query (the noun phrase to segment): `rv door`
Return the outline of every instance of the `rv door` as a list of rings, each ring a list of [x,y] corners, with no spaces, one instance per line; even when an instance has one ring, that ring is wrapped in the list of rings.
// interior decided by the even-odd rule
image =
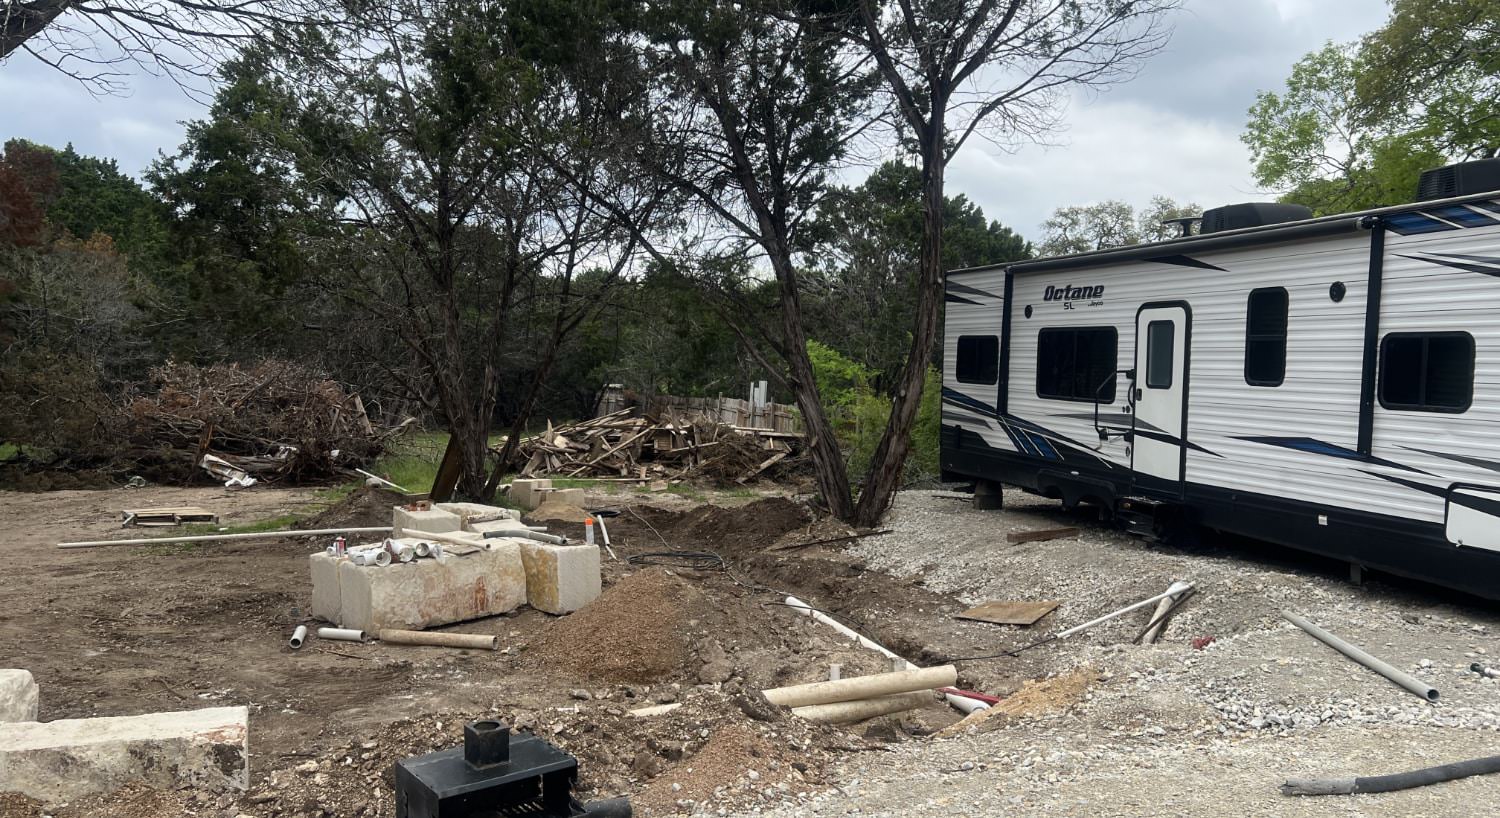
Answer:
[[[1190,311],[1184,303],[1144,306],[1137,314],[1135,365],[1136,376],[1131,395],[1134,406],[1132,445],[1132,466],[1140,488],[1180,492],[1184,463],[1183,440],[1186,423],[1187,368],[1190,321]]]

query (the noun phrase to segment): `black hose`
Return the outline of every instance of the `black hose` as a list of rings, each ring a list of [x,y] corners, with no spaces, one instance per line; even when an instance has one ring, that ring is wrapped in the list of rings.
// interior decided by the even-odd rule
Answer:
[[[1374,793],[1396,791],[1434,784],[1457,779],[1500,772],[1500,755],[1496,755],[1389,775],[1346,778],[1318,779],[1289,779],[1280,787],[1283,795],[1316,795]]]

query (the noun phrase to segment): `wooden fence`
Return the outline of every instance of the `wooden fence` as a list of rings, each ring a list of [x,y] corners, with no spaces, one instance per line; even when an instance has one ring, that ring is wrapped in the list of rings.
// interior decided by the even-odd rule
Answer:
[[[649,398],[610,384],[606,387],[600,399],[596,417],[606,415],[628,407],[637,407],[656,415],[670,414],[685,419],[697,418],[740,427],[760,429],[783,433],[801,433],[800,413],[791,405],[766,403],[757,406],[748,400],[723,396],[711,397],[688,397],[657,395]]]

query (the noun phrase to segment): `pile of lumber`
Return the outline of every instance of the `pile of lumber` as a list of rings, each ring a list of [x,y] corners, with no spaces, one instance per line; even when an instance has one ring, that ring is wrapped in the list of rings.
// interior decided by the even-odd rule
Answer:
[[[719,484],[743,484],[757,478],[778,479],[802,468],[799,434],[663,416],[631,416],[631,410],[625,409],[585,421],[554,427],[550,422],[545,432],[522,440],[518,445],[519,458],[525,461],[520,476],[596,479],[669,484],[688,479],[700,479]]]
[[[128,396],[116,412],[114,430],[122,458],[132,463],[132,471],[161,480],[203,479],[200,467],[207,454],[261,481],[316,482],[347,474],[350,468],[367,464],[382,453],[399,428],[378,428],[369,417],[360,397],[316,371],[294,362],[270,360],[246,366],[228,365],[199,366],[170,362],[151,371],[153,393]]]

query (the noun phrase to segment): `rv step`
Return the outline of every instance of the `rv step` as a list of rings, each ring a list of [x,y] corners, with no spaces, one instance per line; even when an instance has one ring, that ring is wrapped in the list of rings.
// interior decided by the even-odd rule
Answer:
[[[1165,541],[1170,528],[1167,521],[1172,517],[1173,504],[1144,497],[1131,496],[1122,498],[1117,502],[1116,519],[1121,522],[1127,533],[1141,538],[1151,543],[1161,543]]]

